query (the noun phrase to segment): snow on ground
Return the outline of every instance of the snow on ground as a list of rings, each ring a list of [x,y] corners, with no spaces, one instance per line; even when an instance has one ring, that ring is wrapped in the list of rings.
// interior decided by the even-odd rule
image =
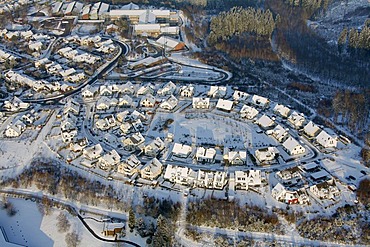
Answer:
[[[352,183],[357,186],[360,181],[366,177],[369,177],[370,169],[366,167],[360,162],[361,158],[359,156],[361,148],[353,144],[350,144],[341,150],[338,150],[332,159],[326,159],[322,160],[323,166],[334,176],[338,178],[343,182],[348,183]],[[351,175],[354,178],[350,178]]]
[[[38,210],[34,202],[17,199],[9,199],[9,202],[13,203],[15,208],[17,211],[16,215],[11,217],[8,216],[5,210],[1,209],[0,212],[0,225],[4,228],[6,235],[10,242],[11,242],[26,246],[53,246],[55,241],[51,238],[44,232],[40,228],[43,222],[43,218],[41,214]]]

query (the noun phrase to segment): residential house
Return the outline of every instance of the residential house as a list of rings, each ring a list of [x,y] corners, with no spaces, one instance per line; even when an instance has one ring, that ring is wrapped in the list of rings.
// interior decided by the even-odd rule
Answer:
[[[144,147],[144,151],[145,155],[153,157],[155,157],[165,148],[165,144],[161,138],[158,137]]]
[[[230,112],[232,109],[233,105],[233,101],[221,99],[218,99],[218,101],[216,107],[218,109],[223,111]]]
[[[281,183],[285,186],[289,186],[298,184],[298,183],[302,182],[302,177],[300,173],[299,174],[299,169],[296,167],[292,167],[294,168],[285,169],[287,170],[278,171],[275,176],[278,180]]]
[[[154,180],[162,173],[163,165],[155,158],[153,158],[153,159],[145,164],[140,170],[140,172],[141,178],[149,180]]]
[[[5,131],[4,134],[6,137],[10,138],[19,137],[26,129],[26,125],[22,122],[19,120],[14,123],[15,124],[9,125],[7,126]]]
[[[120,126],[120,130],[123,135],[126,136],[134,131],[134,129],[131,123],[125,122],[123,122]]]
[[[109,152],[105,154],[99,158],[99,167],[103,170],[109,170],[115,167],[120,162],[121,156],[116,152],[118,151],[114,150],[114,149]]]
[[[157,91],[157,94],[160,96],[166,96],[173,95],[175,92],[177,88],[175,84],[171,81],[169,82],[162,87],[162,88]]]
[[[320,129],[320,127],[311,121],[303,128],[304,133],[309,137],[314,137],[319,133]]]
[[[134,174],[139,172],[141,163],[139,159],[138,159],[136,155],[132,154],[125,160],[120,164],[118,165],[117,172],[125,175],[129,177],[132,177]]]
[[[193,97],[193,104],[192,102],[193,108],[200,109],[208,109],[210,105],[210,99],[208,98],[203,98]]]
[[[88,144],[88,139],[85,137],[81,138],[75,138],[70,144],[69,142],[69,146],[68,146],[71,151],[77,153],[82,152],[84,149]]]
[[[270,128],[271,127],[275,124],[274,120],[271,119],[271,118],[264,114],[264,115],[260,117],[257,121],[257,123],[261,128],[266,129]]]
[[[192,84],[188,84],[190,85],[182,86],[180,89],[180,96],[183,97],[193,97],[195,88],[194,87]]]
[[[251,120],[253,119],[258,115],[259,111],[253,107],[247,105],[243,105],[242,109],[240,111],[240,116],[243,118],[247,118],[245,119]]]
[[[173,110],[177,105],[178,104],[178,100],[175,96],[171,95],[168,99],[162,102],[159,107],[166,110]]]
[[[116,120],[121,123],[124,123],[126,119],[126,118],[129,114],[129,111],[127,110],[120,112],[116,114]]]
[[[211,189],[223,189],[227,182],[226,177],[226,172],[216,171],[208,171],[198,170],[197,174],[196,185],[196,186]]]
[[[299,113],[295,111],[293,111],[287,119],[290,124],[296,129],[300,129],[303,125],[305,121],[305,119],[304,115]]]
[[[94,96],[96,92],[96,89],[93,87],[89,85],[87,85],[87,86],[83,88],[81,94],[84,99],[92,99]]]
[[[135,94],[135,88],[133,84],[130,81],[124,84],[119,86],[120,88],[120,93],[125,94],[133,94],[131,95]]]
[[[106,85],[101,85],[99,88],[99,92],[100,96],[112,96],[113,93],[110,87]]]
[[[130,96],[126,95],[124,95],[118,99],[118,104],[116,104],[120,107],[131,107],[133,104],[133,100]]]
[[[198,147],[196,151],[196,153],[195,157],[198,162],[205,163],[214,163],[215,161],[216,154],[216,150],[214,148],[210,148]]]
[[[104,224],[104,226],[103,235],[106,236],[118,238],[116,237],[124,232],[124,223],[112,223],[108,222]]]
[[[309,188],[310,192],[320,199],[326,199],[337,200],[340,195],[340,192],[334,181],[330,182],[326,181],[319,184],[314,185]]]
[[[147,95],[143,96],[140,102],[140,106],[143,107],[154,107],[155,103],[156,103],[156,99],[153,95],[149,94],[145,94]]]
[[[233,100],[237,102],[245,102],[249,99],[250,95],[248,93],[236,90],[235,90],[233,94]]]
[[[289,190],[281,184],[279,182],[271,191],[271,196],[274,198],[278,201],[288,204],[304,204],[308,203],[308,198],[304,191],[302,190],[295,191]]]
[[[257,149],[255,152],[255,157],[258,161],[262,163],[274,161],[277,157],[279,155],[279,151],[274,147],[269,147],[265,148]]]
[[[137,149],[144,143],[145,139],[141,134],[142,133],[134,133],[131,137],[124,139],[123,142],[124,149],[130,151],[134,151]]]
[[[268,134],[270,134],[279,142],[283,142],[285,139],[289,134],[288,129],[286,129],[279,124],[272,130],[270,130],[269,129]]]
[[[152,84],[146,84],[148,85],[144,85],[138,89],[137,94],[137,96],[149,94],[152,95],[154,94],[154,86],[150,85]]]
[[[104,96],[100,98],[99,98],[96,103],[96,109],[99,110],[108,110],[110,108],[110,104],[111,100],[105,96]]]
[[[248,170],[246,171],[235,171],[235,189],[246,190],[248,190],[250,186],[251,187],[259,187],[263,185],[266,181],[266,177],[265,173],[260,170]]]
[[[268,105],[270,101],[266,98],[258,95],[253,95],[250,101],[250,103],[258,107],[262,108],[266,108]]]
[[[226,151],[223,157],[225,164],[230,165],[245,165],[247,161],[247,152],[245,151]]]
[[[68,99],[65,105],[63,110],[63,114],[66,114],[70,112],[71,113],[75,115],[79,115],[80,109],[80,104],[74,100],[72,99]]]
[[[290,112],[290,109],[287,107],[283,105],[279,104],[277,104],[273,109],[273,111],[281,116],[281,117],[286,118],[287,118]]]
[[[83,154],[84,158],[88,159],[89,160],[95,160],[101,157],[102,152],[103,154],[103,149],[101,145],[100,144],[96,144],[96,145],[88,147],[83,150]]]
[[[225,97],[227,92],[227,88],[224,86],[211,86],[209,92],[208,90],[207,96],[214,98],[221,98]]]
[[[300,145],[298,141],[293,138],[294,137],[289,136],[283,143],[283,148],[288,154],[292,156],[296,155],[303,154],[306,152],[305,148],[301,145]]]
[[[191,185],[192,182],[194,182],[194,181],[190,182],[191,178],[189,176],[190,171],[191,173],[191,169],[187,167],[175,166],[171,165],[167,165],[164,175],[164,179],[169,181],[173,183],[184,185]]]
[[[172,150],[172,155],[176,157],[183,158],[187,158],[192,152],[192,147],[188,145],[177,143],[175,143]]]
[[[327,148],[336,148],[337,146],[337,136],[331,135],[326,132],[327,131],[322,130],[316,138],[316,142],[320,144],[322,147]]]

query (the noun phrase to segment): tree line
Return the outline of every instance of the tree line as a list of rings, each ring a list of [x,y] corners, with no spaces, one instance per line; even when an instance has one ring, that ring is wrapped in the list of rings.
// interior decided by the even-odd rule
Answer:
[[[370,20],[368,20],[364,23],[364,27],[360,31],[355,28],[348,29],[346,28],[343,29],[338,38],[338,44],[340,51],[342,51],[344,47],[348,46],[351,49],[362,49],[367,50],[366,54],[369,54],[370,50]]]
[[[230,10],[231,11],[223,12],[211,19],[210,32],[208,40],[211,45],[216,43],[220,41],[226,41],[234,36],[238,36],[244,33],[248,33],[259,36],[265,36],[270,37],[275,27],[275,21],[272,14],[270,10],[264,11],[260,9],[235,7]]]

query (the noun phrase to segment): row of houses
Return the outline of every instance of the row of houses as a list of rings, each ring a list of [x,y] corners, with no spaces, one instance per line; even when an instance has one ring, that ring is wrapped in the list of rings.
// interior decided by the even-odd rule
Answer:
[[[83,4],[79,2],[73,1],[68,3],[62,2],[56,2],[52,9],[52,15],[56,15],[58,16],[62,15],[69,16],[79,16],[80,19],[85,20],[94,20],[110,18],[111,20],[115,20],[119,19],[124,18],[128,19],[132,24],[145,23],[166,23],[177,24],[179,18],[178,13],[169,10],[153,9],[139,9],[138,5],[132,3],[122,6],[121,9],[111,9],[111,7],[108,3],[99,2],[92,4]]]

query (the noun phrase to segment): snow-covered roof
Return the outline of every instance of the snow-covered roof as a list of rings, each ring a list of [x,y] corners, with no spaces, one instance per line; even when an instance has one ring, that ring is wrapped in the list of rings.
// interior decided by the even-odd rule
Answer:
[[[221,99],[219,99],[217,103],[216,108],[227,111],[231,111],[231,110],[233,106],[233,101]]]
[[[188,145],[177,143],[175,143],[173,147],[172,152],[173,155],[182,156],[188,156],[192,151],[192,147]]]
[[[261,127],[266,128],[271,127],[274,123],[274,122],[271,118],[264,114],[264,115],[260,117],[257,121],[257,122]]]
[[[307,135],[311,136],[315,136],[320,129],[316,124],[311,121],[304,127],[304,131]]]

